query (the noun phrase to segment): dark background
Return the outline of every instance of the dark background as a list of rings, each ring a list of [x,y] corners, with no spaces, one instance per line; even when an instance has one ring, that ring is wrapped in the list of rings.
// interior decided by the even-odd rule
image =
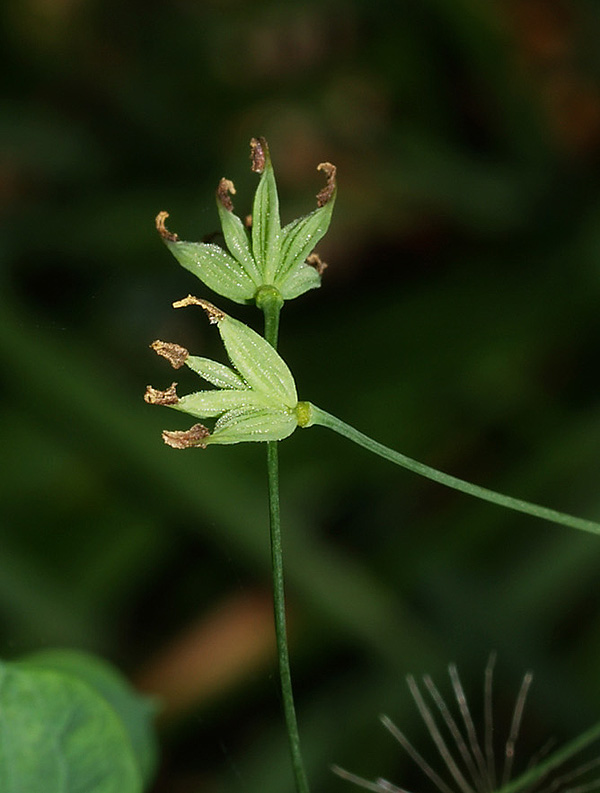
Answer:
[[[172,371],[147,348],[156,337],[184,344],[197,354],[223,358],[217,335],[195,310],[174,312],[170,303],[192,291],[260,328],[258,312],[217,299],[174,262],[154,231],[153,217],[164,208],[182,238],[199,239],[218,228],[213,189],[222,175],[235,180],[237,211],[248,212],[257,177],[249,172],[248,140],[262,134],[270,141],[285,222],[312,209],[323,180],[314,168],[325,159],[338,165],[339,193],[331,230],[318,249],[329,265],[321,288],[285,306],[279,347],[296,376],[300,395],[411,456],[480,484],[599,520],[600,356],[600,8],[594,0],[430,0],[318,2],[123,2],[92,0],[8,0],[3,4],[0,193],[2,440],[0,590],[0,648],[4,658],[55,645],[91,649],[119,665],[141,688],[163,697],[163,763],[155,792],[291,791],[271,637],[264,448],[257,444],[177,453],[162,444],[159,431],[190,426],[185,416],[143,404],[145,384],[167,387]],[[314,791],[351,789],[328,771],[331,762],[425,793],[432,785],[416,774],[376,718],[387,712],[434,761],[403,680],[407,673],[431,672],[447,693],[446,663],[456,660],[477,714],[486,657],[498,650],[498,735],[502,734],[524,670],[535,670],[519,762],[551,735],[566,740],[598,719],[600,700],[600,539],[483,504],[414,477],[320,428],[296,432],[281,448],[283,511],[293,667],[301,732]]]

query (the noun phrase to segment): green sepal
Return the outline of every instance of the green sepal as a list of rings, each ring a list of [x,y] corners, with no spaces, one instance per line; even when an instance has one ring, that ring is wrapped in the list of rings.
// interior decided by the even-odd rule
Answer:
[[[175,241],[164,239],[165,243],[180,264],[197,277],[212,290],[238,303],[245,304],[252,300],[257,289],[256,285],[244,269],[241,264],[216,244],[181,241]]]
[[[240,264],[245,272],[254,284],[256,290],[262,283],[261,274],[252,254],[248,232],[240,218],[234,213],[229,196],[229,192],[234,192],[233,182],[222,179],[216,194],[216,201],[223,234],[226,244],[231,254]]]
[[[205,380],[218,388],[231,389],[248,389],[247,385],[241,376],[229,367],[220,363],[206,358],[195,356],[188,356],[185,362],[189,368]]]
[[[274,285],[279,288],[285,298],[290,299],[284,292],[284,284],[287,280],[288,276],[298,268],[302,267],[309,255],[326,233],[329,227],[335,202],[336,192],[335,187],[332,196],[327,203],[305,216],[294,220],[282,229],[281,236],[280,262],[275,275]],[[314,287],[308,285],[307,289]]]
[[[238,408],[242,409],[259,407],[261,408],[270,407],[269,401],[263,394],[248,390],[243,391],[237,390],[219,390],[203,391],[197,392],[181,397],[177,403],[168,406],[198,418],[209,418],[221,415],[225,412]]]
[[[242,408],[232,410],[225,414],[216,422],[213,433],[207,438],[207,444],[233,444],[243,442],[260,442],[281,440],[292,434],[297,426],[297,420],[293,412],[274,408]]]
[[[281,232],[278,196],[274,173],[267,144],[263,137],[251,141],[252,150],[253,170],[262,174],[254,198],[252,220],[252,249],[254,258],[261,273],[261,283],[268,285],[272,283],[279,262],[281,239]]]
[[[295,267],[278,286],[278,288],[284,300],[289,300],[299,296],[312,289],[321,287],[321,276],[314,266],[307,264],[300,264],[300,266]]]
[[[231,362],[250,388],[268,395],[273,399],[278,399],[289,408],[294,408],[298,401],[294,379],[288,367],[272,346],[263,337],[241,322],[227,315],[217,322],[219,331]]]

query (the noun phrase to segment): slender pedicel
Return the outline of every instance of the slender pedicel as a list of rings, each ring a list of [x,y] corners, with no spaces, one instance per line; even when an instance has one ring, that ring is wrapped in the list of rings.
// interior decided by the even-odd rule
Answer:
[[[529,502],[496,492],[442,472],[381,444],[336,417],[309,403],[300,402],[298,408],[308,416],[301,426],[319,425],[330,429],[383,458],[402,467],[438,483],[500,506],[569,527],[595,534],[600,534],[600,523],[580,518]]]

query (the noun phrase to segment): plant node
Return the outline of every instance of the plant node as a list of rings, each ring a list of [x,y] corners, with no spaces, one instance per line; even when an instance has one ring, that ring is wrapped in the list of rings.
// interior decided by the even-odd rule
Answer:
[[[280,308],[284,305],[284,300],[280,292],[276,287],[268,285],[264,285],[257,290],[255,298],[256,304],[258,308],[264,311],[265,307],[271,304],[275,304],[276,307]]]
[[[312,409],[311,411],[312,406],[309,402],[303,401],[305,402],[298,402],[298,403],[295,409],[298,426],[303,428],[306,427],[311,426],[312,422]]]

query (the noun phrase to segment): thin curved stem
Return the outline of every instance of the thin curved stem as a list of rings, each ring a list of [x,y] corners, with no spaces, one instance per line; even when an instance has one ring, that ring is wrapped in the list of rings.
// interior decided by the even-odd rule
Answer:
[[[552,754],[547,758],[512,781],[504,785],[499,789],[498,793],[515,793],[533,784],[592,743],[600,738],[600,721]]]
[[[439,471],[379,443],[329,413],[311,405],[310,410],[310,423],[306,426],[317,425],[327,427],[370,451],[402,467],[438,483],[486,501],[517,511],[569,527],[595,534],[600,534],[600,523],[565,514],[552,509],[499,493]]]
[[[302,757],[292,687],[287,636],[285,602],[279,490],[278,441],[267,442],[268,487],[272,572],[275,628],[282,701],[297,793],[309,793],[309,787]],[[265,318],[265,337],[273,347],[277,346],[280,306],[277,302],[265,301],[262,306]]]

